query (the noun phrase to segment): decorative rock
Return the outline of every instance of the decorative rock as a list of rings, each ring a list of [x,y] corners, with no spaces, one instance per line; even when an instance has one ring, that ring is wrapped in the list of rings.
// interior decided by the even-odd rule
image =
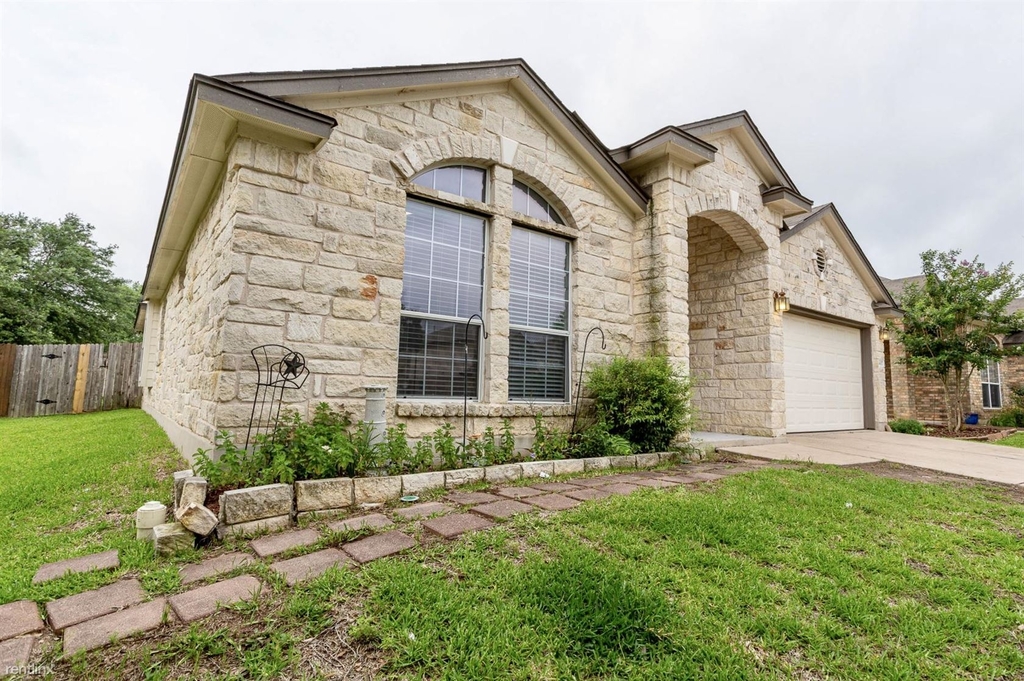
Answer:
[[[333,548],[323,550],[271,564],[269,568],[282,575],[289,586],[293,586],[299,582],[319,576],[331,568],[337,566],[342,567],[351,564],[351,560],[340,550]]]
[[[554,475],[577,474],[585,472],[585,459],[566,459],[552,461]]]
[[[494,526],[492,522],[472,513],[463,513],[454,515],[426,520],[422,524],[425,529],[446,539],[450,539],[470,531],[477,531]]]
[[[43,630],[44,625],[35,602],[30,600],[22,600],[0,606],[0,641],[10,639],[24,634]]]
[[[558,511],[567,510],[579,505],[580,501],[558,494],[547,494],[526,499],[526,502],[539,508],[550,511]]]
[[[500,501],[501,497],[492,494],[481,492],[454,492],[447,495],[448,500],[460,505],[472,505]]]
[[[292,514],[293,486],[284,484],[273,484],[224,492],[219,498],[224,521],[230,525],[283,516]]]
[[[531,488],[532,487],[505,487],[497,490],[497,494],[504,497],[516,499],[521,498],[540,495],[544,493],[543,491]]]
[[[451,507],[439,502],[428,502],[398,509],[394,513],[406,519],[419,519],[438,514],[448,513],[453,510]]]
[[[353,504],[353,482],[351,478],[333,478],[332,479],[301,481],[295,482],[295,491],[296,507],[299,512],[347,508]]]
[[[660,464],[660,457],[658,453],[647,453],[643,454],[639,454],[635,455],[635,460],[637,468],[649,468],[654,467]]]
[[[342,547],[344,551],[358,563],[364,564],[377,559],[392,555],[416,546],[416,541],[407,535],[399,531],[392,531],[380,535],[376,535],[347,544]]]
[[[545,477],[540,474],[544,473],[548,476],[554,475],[554,461],[534,461],[532,462],[524,462],[520,464],[523,478],[530,478]]]
[[[257,597],[262,589],[262,583],[256,578],[250,575],[241,575],[231,579],[198,588],[168,598],[171,607],[182,622],[190,622],[214,614],[218,607]]]
[[[117,549],[43,565],[39,568],[32,581],[33,584],[38,584],[73,573],[81,573],[95,570],[114,569],[120,566]]]
[[[220,524],[217,528],[217,534],[220,539],[232,536],[247,536],[257,534],[263,532],[271,532],[286,529],[292,527],[292,522],[290,514],[230,525]]]
[[[381,503],[397,499],[402,496],[402,476],[381,476],[375,477],[357,478],[353,480],[354,498],[356,504],[369,503]]]
[[[178,510],[186,507],[192,503],[202,506],[205,504],[207,492],[207,479],[193,476],[186,478],[182,481],[182,487],[176,508]]]
[[[128,606],[140,603],[146,598],[140,581],[133,579],[119,581],[104,587],[51,601],[46,604],[47,619],[55,632],[59,634],[66,628],[79,623],[115,612]]]
[[[637,462],[636,457],[634,454],[629,456],[625,456],[607,457],[611,468],[637,468]]]
[[[249,555],[237,552],[232,552],[206,560],[200,563],[186,565],[179,570],[180,583],[184,585],[230,572],[236,568],[251,564],[253,560]]]
[[[585,488],[575,491],[568,491],[564,493],[564,496],[581,501],[586,501],[606,498],[611,496],[611,493],[599,488]]]
[[[466,469],[459,469],[445,472],[445,487],[449,489],[463,485],[484,480],[484,468],[468,468]]]
[[[585,471],[603,470],[610,467],[610,457],[596,457],[592,458],[583,459]]]
[[[328,525],[328,528],[336,532],[345,532],[356,531],[364,529],[378,529],[394,525],[393,521],[381,514],[370,514],[356,517]]]
[[[425,473],[411,474],[401,476],[402,480],[402,488],[403,494],[418,494],[421,492],[433,489],[437,489],[445,487],[445,472],[427,472]]]
[[[27,667],[35,644],[39,636],[28,636],[0,642],[0,676],[9,673],[15,674],[20,673],[19,669]]]
[[[155,629],[163,623],[165,618],[166,599],[160,598],[155,600],[72,626],[66,629],[64,635],[63,651],[65,656],[70,656],[81,650],[91,650],[108,644],[112,639],[119,639],[138,633]]]
[[[522,468],[520,464],[506,464],[504,465],[489,466],[484,469],[484,479],[490,482],[496,483],[514,481],[520,480],[523,476]]]
[[[178,471],[173,474],[174,501],[173,505],[175,509],[178,507],[184,481],[188,478],[193,477],[194,474],[192,469],[185,469],[187,470]]]
[[[267,536],[250,542],[250,546],[259,557],[265,557],[279,554],[292,549],[311,545],[319,541],[320,535],[315,529],[305,529]]]
[[[534,509],[530,506],[520,502],[512,500],[505,500],[473,507],[470,511],[491,519],[498,519],[507,518],[520,513],[530,512]]]
[[[184,525],[179,522],[161,524],[153,528],[153,535],[154,549],[157,555],[164,556],[170,555],[178,551],[193,548],[195,544],[195,537]]]
[[[201,537],[209,536],[217,528],[219,521],[217,515],[204,506],[193,502],[191,502],[178,510],[177,514],[179,522],[190,531]],[[184,493],[182,499],[184,501],[186,497]]]

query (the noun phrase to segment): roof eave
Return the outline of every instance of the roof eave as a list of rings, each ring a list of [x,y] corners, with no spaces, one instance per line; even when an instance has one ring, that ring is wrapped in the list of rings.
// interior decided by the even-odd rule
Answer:
[[[763,190],[762,195],[762,204],[777,211],[786,218],[807,213],[812,209],[813,201],[786,187],[776,186]]]
[[[630,144],[613,150],[610,156],[628,172],[646,166],[666,156],[687,167],[694,168],[714,161],[717,151],[716,147],[674,126],[668,126]]]
[[[240,129],[246,134],[296,151],[309,152],[318,149],[327,139],[336,123],[333,118],[196,73],[191,81],[145,278],[142,288],[142,299],[158,299],[163,297],[170,276],[184,252],[196,225],[223,170],[231,144]]]

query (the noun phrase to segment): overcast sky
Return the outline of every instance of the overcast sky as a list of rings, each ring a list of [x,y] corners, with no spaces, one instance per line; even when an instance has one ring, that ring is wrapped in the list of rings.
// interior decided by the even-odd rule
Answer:
[[[958,248],[989,265],[1013,259],[1024,273],[1024,3],[779,4],[415,3],[65,3],[0,1],[0,210],[54,220],[71,211],[96,226],[97,242],[118,244],[117,273],[140,282],[145,272],[191,74],[360,67],[524,57],[571,110],[576,110],[610,148],[630,142],[660,127],[747,109],[802,193],[818,203],[833,201],[881,276],[914,275],[920,250]]]

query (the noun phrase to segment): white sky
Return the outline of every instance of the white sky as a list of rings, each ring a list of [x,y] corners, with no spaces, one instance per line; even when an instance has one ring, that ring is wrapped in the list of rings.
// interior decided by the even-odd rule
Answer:
[[[0,210],[54,220],[71,211],[96,226],[97,241],[118,244],[117,273],[140,282],[144,276],[191,74],[375,66],[524,57],[571,110],[575,109],[610,148],[630,142],[660,127],[747,109],[802,193],[818,203],[833,201],[882,277],[916,274],[920,250],[958,248],[990,265],[1012,259],[1024,271],[1024,3],[837,4],[471,3],[69,3],[0,1]]]

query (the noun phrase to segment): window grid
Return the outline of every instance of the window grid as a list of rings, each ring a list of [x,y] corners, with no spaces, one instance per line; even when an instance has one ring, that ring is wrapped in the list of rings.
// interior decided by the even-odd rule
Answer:
[[[985,368],[979,372],[980,374],[981,383],[983,408],[988,409],[999,409],[1002,407],[1001,398],[1001,380],[999,366],[998,362],[989,362]]]
[[[536,219],[557,224],[564,225],[563,221],[555,209],[538,193],[520,181],[513,181],[513,210]]]

